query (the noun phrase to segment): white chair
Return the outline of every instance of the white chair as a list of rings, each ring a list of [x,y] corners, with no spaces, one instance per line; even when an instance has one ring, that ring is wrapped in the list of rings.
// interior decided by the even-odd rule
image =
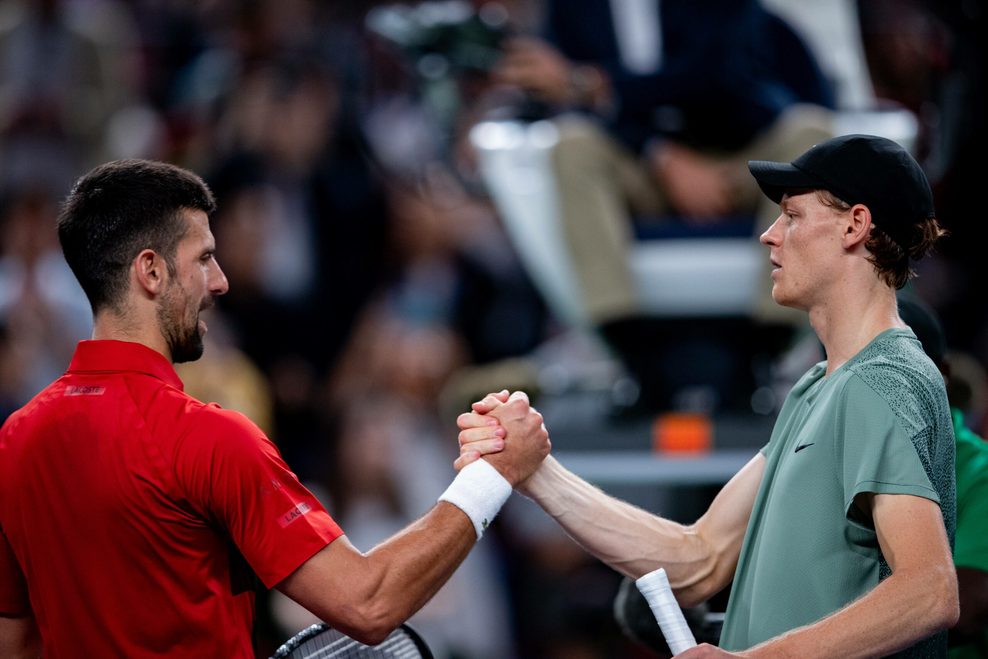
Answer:
[[[557,129],[549,120],[527,124],[515,121],[484,121],[472,128],[470,139],[478,155],[481,173],[512,241],[524,265],[554,314],[565,323],[587,327],[590,323],[581,301],[569,255],[564,248],[557,195],[550,164],[550,153],[558,139]],[[736,238],[705,238],[638,241],[631,253],[631,267],[645,313],[657,316],[682,316],[747,315],[755,301],[757,282],[765,256],[763,247],[749,237]]]

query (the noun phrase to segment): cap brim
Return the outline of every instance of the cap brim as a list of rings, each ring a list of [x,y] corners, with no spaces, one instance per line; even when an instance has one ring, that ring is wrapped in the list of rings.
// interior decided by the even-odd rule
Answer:
[[[799,189],[811,189],[821,187],[821,183],[818,179],[799,169],[792,164],[768,161],[748,161],[749,170],[766,196],[776,203],[780,203],[784,194],[788,191]]]

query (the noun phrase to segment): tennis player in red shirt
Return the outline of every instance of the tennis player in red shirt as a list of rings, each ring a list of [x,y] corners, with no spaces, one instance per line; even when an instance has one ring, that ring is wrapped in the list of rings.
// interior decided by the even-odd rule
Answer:
[[[66,373],[10,418],[0,431],[0,656],[93,657],[253,657],[254,583],[275,587],[335,627],[367,643],[376,643],[428,601],[460,564],[513,489],[539,465],[550,447],[541,419],[521,393],[500,420],[507,431],[506,449],[469,474],[464,469],[425,516],[368,553],[359,552],[283,461],[276,448],[247,417],[188,397],[172,365],[201,357],[206,326],[199,316],[229,285],[215,258],[209,216],[216,206],[209,190],[196,174],[162,163],[127,159],[100,166],[77,182],[57,222],[64,255],[90,300],[94,314],[94,340],[81,341]]]

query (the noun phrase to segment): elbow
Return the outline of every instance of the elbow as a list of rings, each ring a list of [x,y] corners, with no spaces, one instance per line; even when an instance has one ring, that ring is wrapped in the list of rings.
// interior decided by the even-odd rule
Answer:
[[[942,630],[953,628],[957,623],[960,617],[960,609],[955,598],[952,602],[945,602],[941,605],[939,614],[937,629]]]
[[[931,589],[933,600],[929,609],[931,618],[930,623],[934,626],[936,631],[940,631],[954,627],[960,618],[960,601],[956,574],[951,566],[950,570],[942,570],[943,574],[937,581],[937,587]]]
[[[954,627],[958,622],[960,618],[960,609],[958,600],[955,593],[954,597],[950,602],[944,602],[942,616],[942,629],[948,629]]]
[[[363,629],[355,630],[348,634],[352,639],[369,646],[375,646],[383,642],[388,636],[394,628],[376,627],[369,626]]]
[[[675,597],[682,608],[691,608],[701,605],[722,589],[730,579],[730,574],[725,575],[724,571],[715,558],[711,557],[694,567],[690,581],[680,585],[675,590]]]
[[[691,527],[689,533],[698,543],[695,560],[690,566],[688,580],[678,585],[675,590],[675,595],[678,602],[683,608],[691,608],[702,604],[719,592],[730,582],[733,577],[738,557],[729,554],[721,548],[707,541],[702,534]]]
[[[377,645],[384,641],[402,622],[400,615],[392,608],[380,602],[369,601],[352,610],[341,630],[354,639],[367,645]]]

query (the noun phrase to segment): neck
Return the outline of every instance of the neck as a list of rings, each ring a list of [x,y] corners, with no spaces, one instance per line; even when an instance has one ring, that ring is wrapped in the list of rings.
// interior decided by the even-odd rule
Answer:
[[[157,328],[157,322],[141,322],[130,313],[111,310],[104,310],[97,313],[94,318],[92,339],[97,340],[113,340],[140,343],[158,352],[171,362],[171,353],[166,341]]]
[[[898,316],[895,290],[876,279],[870,290],[854,289],[839,298],[809,310],[810,322],[826,351],[828,376],[859,352],[879,334],[889,329],[907,327]]]

